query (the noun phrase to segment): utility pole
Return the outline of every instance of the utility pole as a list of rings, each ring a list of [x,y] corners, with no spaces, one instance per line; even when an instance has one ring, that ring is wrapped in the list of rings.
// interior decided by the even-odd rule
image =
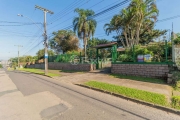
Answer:
[[[172,50],[172,61],[175,62],[175,57],[174,44],[174,35],[173,28],[173,24],[172,22],[172,27],[171,38]]]
[[[13,45],[18,47],[18,69],[19,67],[19,48],[24,46],[18,45]]]
[[[53,12],[49,10],[36,5],[35,4],[35,8],[42,10],[44,13],[44,41],[45,53],[44,58],[45,56],[45,75],[49,74],[48,73],[48,50],[47,37],[46,23],[46,13],[54,14],[53,13]]]

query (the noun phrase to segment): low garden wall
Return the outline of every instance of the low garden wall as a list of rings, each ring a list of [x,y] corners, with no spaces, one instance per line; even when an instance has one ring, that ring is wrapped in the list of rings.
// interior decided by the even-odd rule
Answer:
[[[57,70],[69,70],[84,71],[90,71],[95,70],[96,66],[93,64],[83,64],[73,65],[69,63],[63,63],[53,62],[49,62],[48,65],[48,69]],[[41,64],[36,64],[28,65],[25,67],[29,68],[44,69],[45,67],[44,63],[39,63]]]
[[[133,75],[136,76],[150,77],[157,78],[166,78],[169,71],[168,64],[164,63],[165,64],[141,64],[135,63],[131,64],[125,63],[112,63],[111,72],[117,74]]]

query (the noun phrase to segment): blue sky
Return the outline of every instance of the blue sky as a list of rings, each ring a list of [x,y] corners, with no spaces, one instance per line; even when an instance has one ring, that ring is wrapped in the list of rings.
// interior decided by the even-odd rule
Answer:
[[[42,41],[43,39],[42,34],[43,27],[41,24],[37,24],[38,27],[33,24],[29,25],[24,25],[33,22],[27,18],[27,17],[33,20],[35,23],[43,23],[44,15],[43,17],[43,12],[37,9],[35,11],[35,4],[48,9],[54,12],[54,15],[47,14],[47,32],[50,37],[52,32],[65,28],[71,25],[73,18],[78,15],[74,11],[75,8],[80,7],[78,8],[90,9],[94,10],[96,14],[97,13],[118,3],[124,0],[0,0],[0,60],[6,60],[12,57],[16,57],[18,53],[18,49],[15,45],[21,45],[24,47],[20,48],[20,56],[27,55],[35,55],[38,50],[43,48]],[[160,20],[171,17],[175,16],[180,15],[180,0],[157,0],[157,5],[160,12],[159,15],[158,20]],[[104,24],[109,22],[113,15],[117,14],[122,8],[126,7],[129,3],[124,5],[106,13],[96,18],[98,23],[95,35],[95,37],[101,38],[105,38],[111,40],[113,35],[106,36],[103,28]],[[160,29],[172,29],[172,22],[174,25],[174,32],[180,32],[180,16],[179,18],[173,19],[166,21],[157,23],[155,28]],[[16,14],[21,14],[25,16],[25,17],[20,17]],[[16,22],[18,23],[11,23]],[[41,29],[37,28],[40,27]]]

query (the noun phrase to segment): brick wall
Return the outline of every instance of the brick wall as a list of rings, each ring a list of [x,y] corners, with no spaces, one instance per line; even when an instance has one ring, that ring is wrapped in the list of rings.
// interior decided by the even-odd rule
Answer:
[[[49,64],[48,62],[48,69],[59,70],[70,70],[85,71],[90,71],[95,70],[95,65],[93,64],[83,64],[73,65],[69,63],[60,63],[56,62],[58,63],[54,62],[50,62]],[[44,69],[44,63],[40,63],[42,64],[38,64],[28,65],[25,67],[30,68]]]
[[[166,77],[166,76],[169,71],[168,65],[164,64],[163,65],[159,64],[112,64],[111,72],[117,74],[124,74],[128,75],[141,76],[147,77],[162,78]]]

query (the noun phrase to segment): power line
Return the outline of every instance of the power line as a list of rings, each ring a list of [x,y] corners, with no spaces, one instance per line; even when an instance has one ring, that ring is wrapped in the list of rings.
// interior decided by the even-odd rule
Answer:
[[[102,11],[98,13],[93,16],[92,16],[87,19],[92,19],[99,16],[112,10],[127,3],[132,0],[125,0],[117,4]],[[69,25],[71,26],[66,27],[66,29],[69,29],[73,27],[73,25]],[[57,25],[56,24],[56,26],[57,26]]]
[[[74,11],[70,11],[65,14],[61,16],[61,18],[67,15],[72,12]],[[58,18],[52,22],[51,23],[51,24],[59,20],[60,19],[60,15],[59,18]],[[77,7],[80,7],[87,3],[87,2],[91,0],[88,0],[88,1],[84,3]]]
[[[175,16],[167,18],[160,20],[156,21],[159,22],[163,22],[168,20],[175,19],[180,17],[180,15],[176,15],[178,16]]]
[[[20,25],[0,25],[1,26],[20,26],[31,25],[35,25],[33,24],[22,24]]]
[[[34,22],[36,23],[28,22],[17,22],[5,21],[0,21],[0,23],[9,23],[16,24],[14,23],[25,24],[43,24],[40,22]]]
[[[65,11],[66,11],[74,5],[78,3],[76,3],[77,1],[76,0],[72,2],[69,6],[65,7],[66,8],[61,11],[55,14],[56,15],[52,17],[49,21],[51,21],[55,19],[61,14]]]

